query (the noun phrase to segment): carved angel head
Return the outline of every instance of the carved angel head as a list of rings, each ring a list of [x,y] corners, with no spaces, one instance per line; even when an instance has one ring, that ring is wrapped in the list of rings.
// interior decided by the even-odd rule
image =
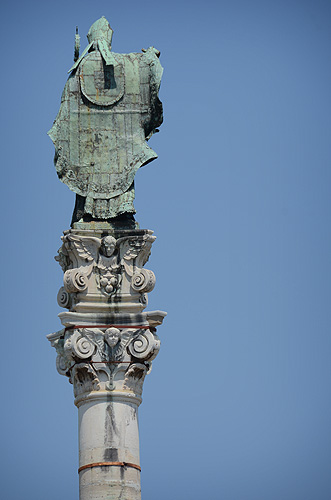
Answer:
[[[120,330],[116,329],[118,328],[110,327],[112,328],[109,328],[105,331],[104,336],[106,342],[111,348],[115,347],[118,343],[120,339]]]
[[[107,236],[103,238],[101,244],[101,252],[104,256],[108,257],[112,256],[115,250],[116,246],[116,239],[113,237],[111,236]]]

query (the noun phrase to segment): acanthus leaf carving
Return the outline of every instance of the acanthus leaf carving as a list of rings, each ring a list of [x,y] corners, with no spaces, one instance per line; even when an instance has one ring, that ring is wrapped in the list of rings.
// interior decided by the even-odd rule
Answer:
[[[96,391],[100,390],[100,382],[96,372],[92,364],[85,363],[80,363],[74,365],[71,371],[71,375],[69,381],[73,384],[74,390],[74,394],[76,397],[81,394],[88,392]]]
[[[143,383],[146,375],[148,371],[146,365],[139,363],[135,363],[130,366],[126,372],[124,381],[123,390],[129,390],[139,395],[142,395]]]

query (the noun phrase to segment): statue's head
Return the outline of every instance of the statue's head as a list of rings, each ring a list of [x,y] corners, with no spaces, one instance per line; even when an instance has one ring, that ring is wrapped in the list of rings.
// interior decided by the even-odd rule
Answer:
[[[115,347],[119,341],[120,339],[120,330],[114,327],[113,327],[106,329],[104,336],[105,336],[105,340],[110,347]]]
[[[97,40],[101,39],[106,40],[109,45],[111,46],[113,31],[105,17],[103,16],[95,22],[91,26],[87,35],[88,42],[90,43]]]
[[[116,240],[114,237],[110,236],[107,236],[103,238],[101,244],[101,248],[102,254],[106,256],[106,257],[110,257],[114,253],[116,246]]]

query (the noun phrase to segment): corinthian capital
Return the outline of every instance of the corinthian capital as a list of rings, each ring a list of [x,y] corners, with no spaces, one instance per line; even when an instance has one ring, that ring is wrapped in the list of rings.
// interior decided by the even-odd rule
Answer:
[[[136,398],[140,398],[142,391],[142,386],[145,376],[151,370],[151,362],[158,354],[160,347],[160,341],[156,333],[156,329],[151,327],[129,328],[106,326],[102,328],[72,328],[64,329],[54,334],[49,335],[48,338],[57,351],[57,368],[59,373],[68,377],[74,388],[75,397],[94,391],[109,391],[109,393],[124,393],[129,394]]]

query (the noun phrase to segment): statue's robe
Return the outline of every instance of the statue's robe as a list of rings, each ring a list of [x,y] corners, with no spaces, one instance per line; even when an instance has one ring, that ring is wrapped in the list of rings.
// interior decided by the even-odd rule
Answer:
[[[124,213],[136,213],[133,205],[134,195],[133,182],[136,170],[157,157],[156,153],[145,143],[162,121],[162,105],[158,97],[158,93],[162,74],[162,68],[157,56],[158,51],[152,47],[142,53],[120,54],[112,53],[112,64],[107,65],[96,45],[79,63],[69,77],[62,94],[60,110],[49,133],[55,147],[55,164],[59,179],[84,200],[84,213],[95,219],[109,219]]]

